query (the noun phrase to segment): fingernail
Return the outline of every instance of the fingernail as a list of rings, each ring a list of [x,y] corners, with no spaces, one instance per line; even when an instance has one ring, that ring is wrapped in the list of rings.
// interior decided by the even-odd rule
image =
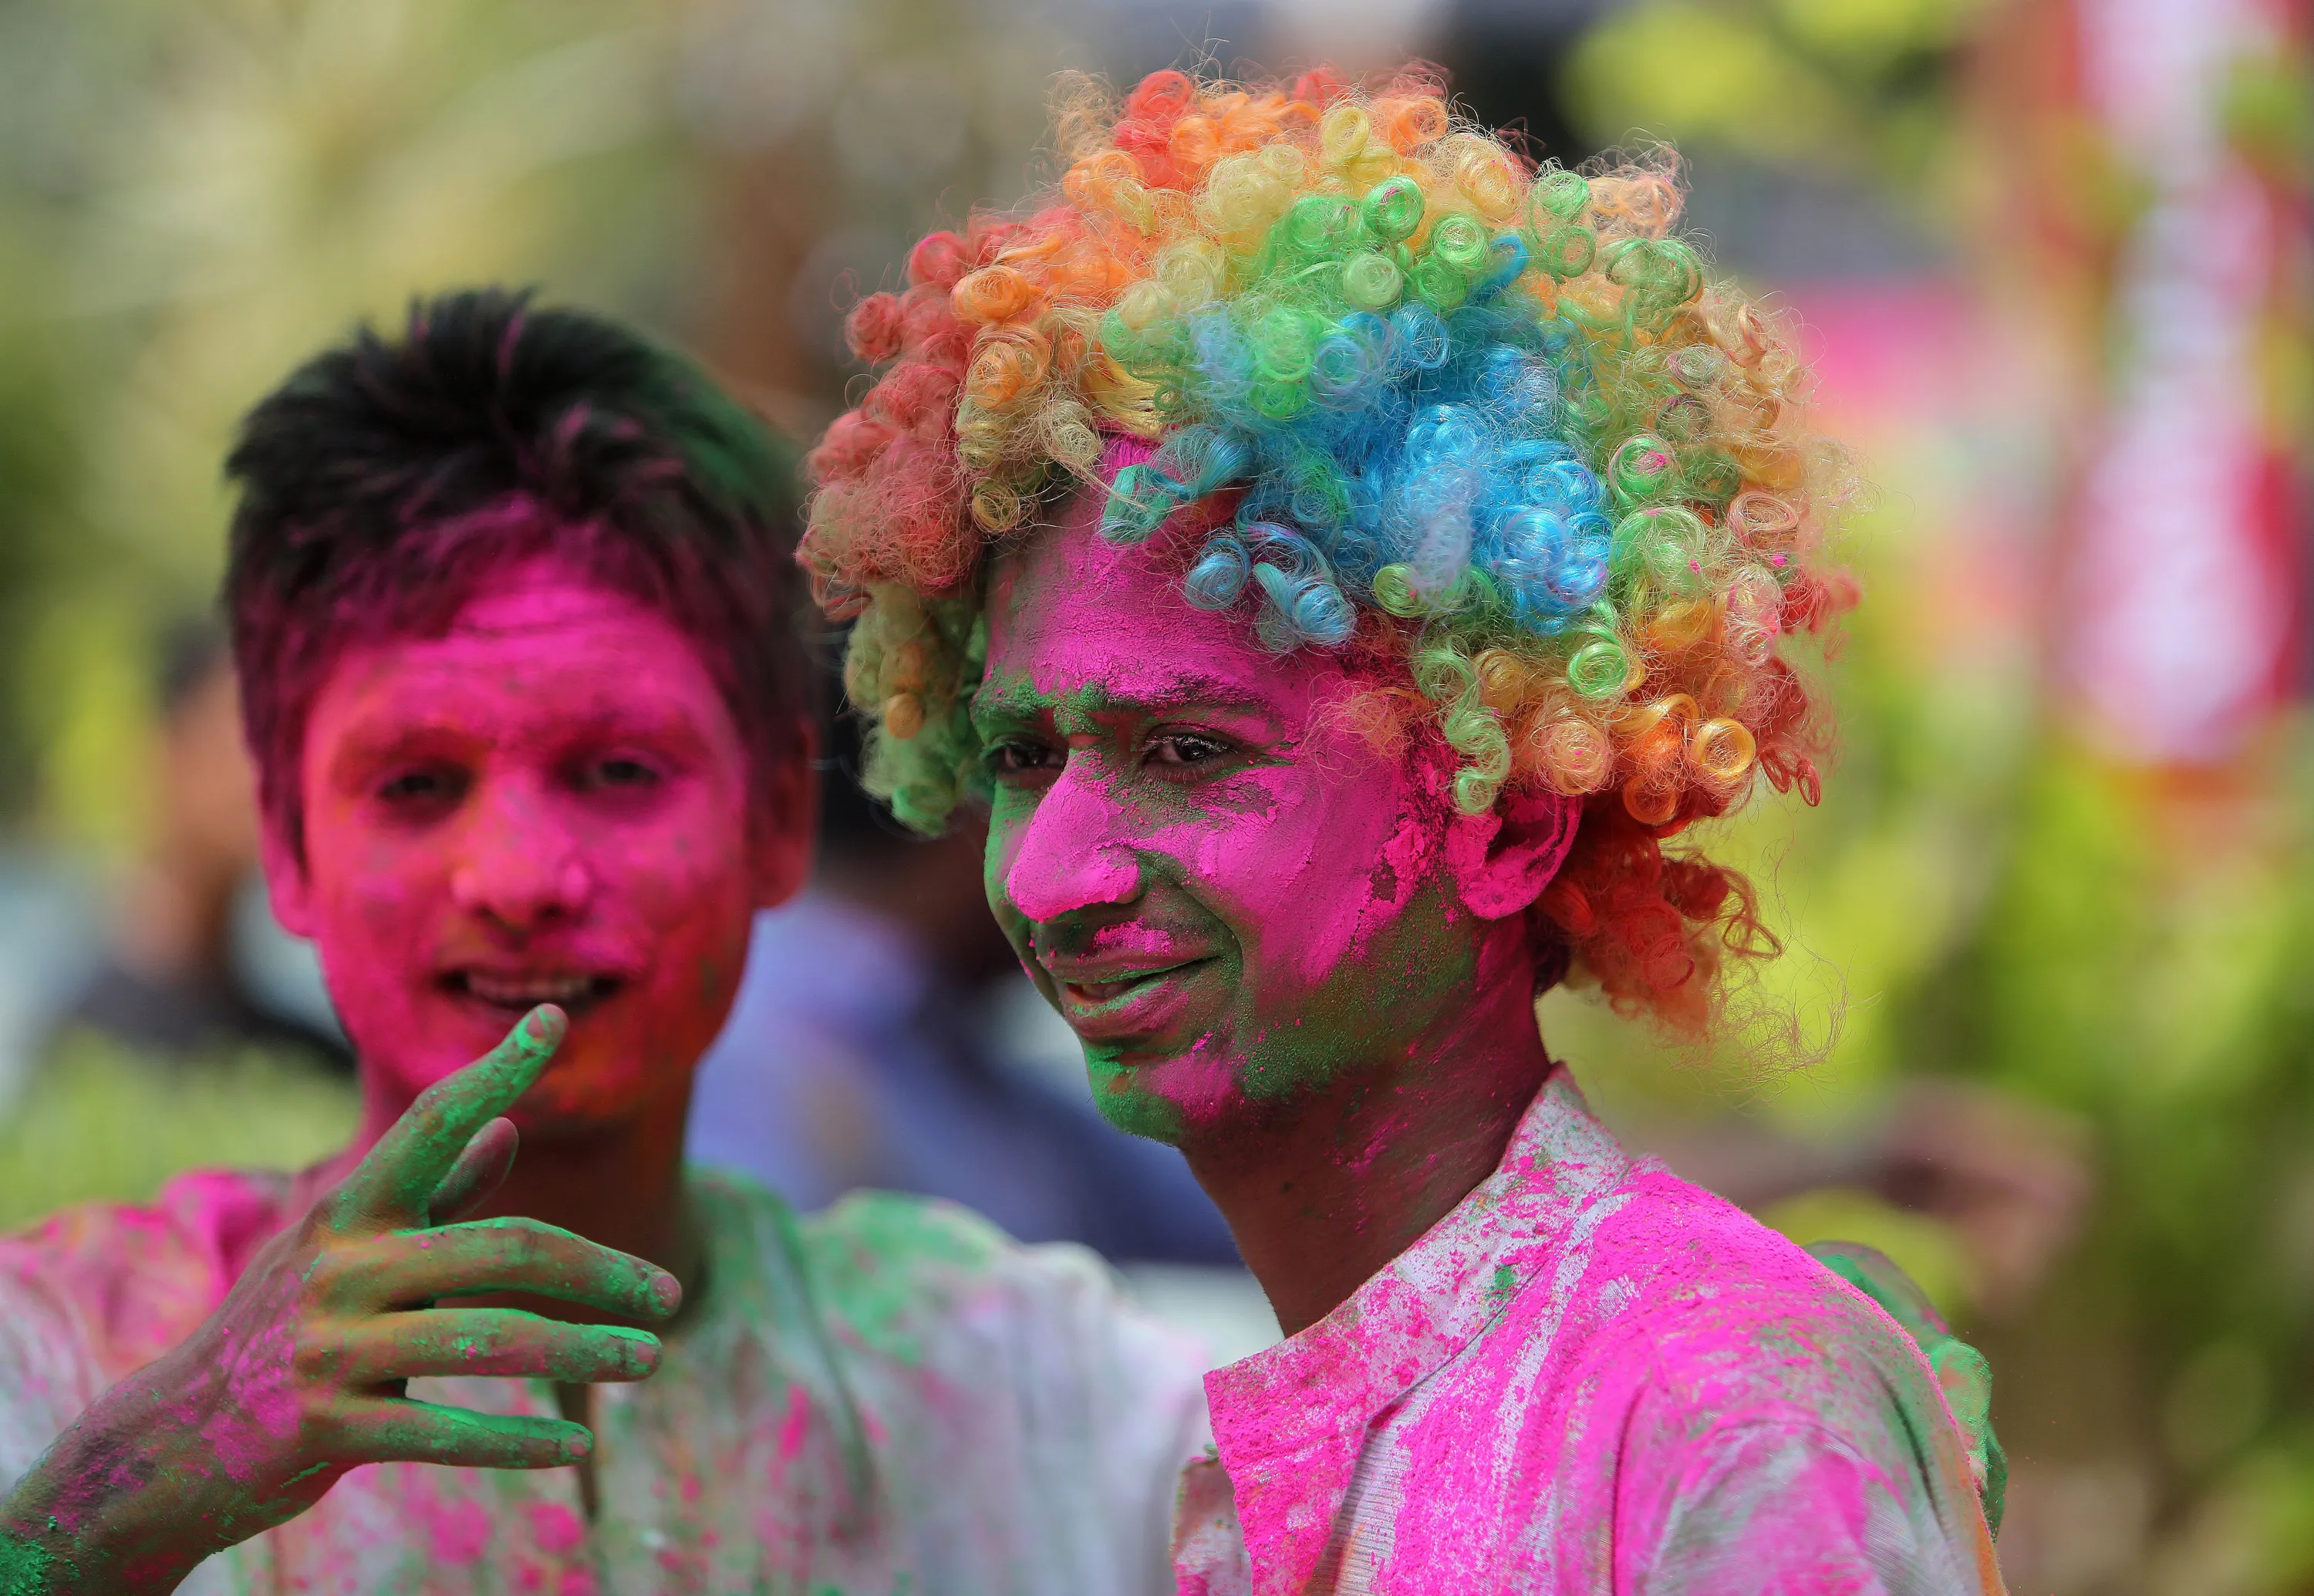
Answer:
[[[524,1017],[521,1025],[525,1039],[534,1045],[550,1046],[559,1040],[563,1027],[563,1017],[559,1010],[550,1005],[536,1006]]]
[[[565,1461],[577,1462],[591,1455],[593,1442],[591,1432],[581,1430],[577,1433],[567,1436],[562,1441],[561,1453]]]
[[[656,1271],[649,1283],[649,1295],[660,1312],[671,1314],[679,1308],[683,1300],[683,1289],[678,1279],[669,1273]]]

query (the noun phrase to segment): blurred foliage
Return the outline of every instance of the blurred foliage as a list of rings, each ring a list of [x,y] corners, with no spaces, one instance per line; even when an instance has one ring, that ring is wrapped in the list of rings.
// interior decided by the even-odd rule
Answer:
[[[1870,174],[1918,184],[1947,145],[1951,62],[1994,0],[1644,0],[1611,8],[1578,45],[1568,70],[1571,109],[1596,139],[1612,143],[1636,131],[1700,143],[1762,160],[1863,165]]]
[[[1096,58],[1081,29],[1114,22],[1101,4],[1003,0],[958,7],[888,0],[0,0],[0,823],[32,819],[67,848],[121,852],[142,829],[137,726],[150,710],[142,644],[162,620],[211,601],[227,507],[217,472],[235,419],[304,357],[365,318],[392,320],[413,295],[484,279],[534,285],[709,351],[782,424],[803,429],[830,413],[841,379],[838,302],[893,275],[928,213],[956,195],[1009,189],[1042,128],[1048,75]],[[764,337],[806,347],[799,360],[741,347]]]
[[[2128,770],[2074,743],[2031,650],[1930,644],[1940,590],[1968,591],[1969,514],[1939,486],[1992,469],[1982,443],[1950,459],[1916,440],[1877,440],[1871,463],[1894,506],[1859,519],[1852,551],[1868,593],[1834,674],[1843,741],[1821,812],[1798,822],[1788,802],[1759,803],[1713,840],[1770,886],[1797,956],[1764,978],[1762,1018],[1715,1058],[1682,1056],[1563,996],[1546,1002],[1546,1028],[1613,1115],[1636,1123],[1740,1104],[1815,1135],[1850,1126],[1881,1086],[1923,1074],[1980,1081],[2072,1115],[2091,1132],[2098,1186],[2086,1232],[2031,1302],[1997,1320],[1974,1312],[1939,1237],[1857,1195],[1818,1195],[1771,1216],[1795,1235],[1861,1230],[1946,1298],[1994,1363],[1996,1422],[2021,1464],[2004,1556],[2032,1590],[2212,1595],[2314,1589],[2314,730],[2302,706],[2226,769],[2191,772]],[[1691,155],[1730,154],[1787,172],[1859,177],[1964,245],[2009,235],[1988,223],[2000,185],[1958,186],[1948,157],[2000,137],[2011,108],[1974,105],[1961,69],[1972,51],[2004,48],[1985,28],[2028,9],[1954,0],[1637,0],[1609,13],[1572,57],[1568,93],[1594,135],[1672,137]],[[2074,370],[2098,369],[2093,266],[2136,210],[2105,150],[2060,111],[2047,121],[2088,198],[2059,221],[2081,230],[2071,264],[1960,248],[1951,259],[2071,348]],[[2303,183],[2310,94],[2302,59],[2237,62],[2224,104],[2230,138],[2268,177]],[[1755,1060],[1785,1041],[1770,1021],[1845,989],[1843,1023],[1819,1070],[1763,1079]],[[2283,369],[2275,419],[2302,435],[2308,329],[2301,299],[2272,327],[2260,356]],[[2009,419],[2039,438],[2052,484],[2067,439],[2063,414]],[[1986,380],[1985,427],[2001,426],[2000,385]],[[2062,494],[2045,484],[2036,514],[2053,524]]]
[[[146,1202],[169,1177],[188,1168],[214,1167],[299,1169],[343,1147],[359,1115],[352,1081],[323,1074],[302,1059],[283,1059],[256,1050],[166,1063],[141,1058],[91,1032],[76,1032],[63,1039],[51,1068],[42,1071],[0,1130],[0,1230],[13,1229],[70,1203],[94,1200]]]
[[[691,197],[665,123],[666,9],[640,0],[560,0],[474,6],[457,0],[10,0],[0,7],[0,675],[14,689],[0,705],[0,807],[37,816],[60,842],[119,851],[139,832],[138,729],[150,707],[142,642],[163,618],[208,604],[218,569],[225,505],[217,467],[236,416],[308,351],[365,317],[392,317],[414,293],[473,279],[551,280],[555,292],[658,322],[679,291]]]

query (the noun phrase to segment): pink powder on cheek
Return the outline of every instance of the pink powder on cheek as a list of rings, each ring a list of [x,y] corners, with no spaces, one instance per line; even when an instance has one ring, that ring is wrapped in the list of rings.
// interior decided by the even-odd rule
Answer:
[[[1355,685],[1330,656],[1307,649],[1281,659],[1259,647],[1245,613],[1199,611],[1181,593],[1177,527],[1138,548],[1117,548],[1098,536],[1099,500],[1090,493],[1074,499],[1053,528],[995,567],[990,595],[991,678],[1022,675],[1039,694],[1064,702],[1086,690],[1145,702],[1172,692],[1182,671],[1238,690],[1271,709],[1285,736],[1300,745],[1290,763],[1249,771],[1237,784],[1263,793],[1266,805],[1238,802],[1153,828],[1070,770],[1039,800],[1033,818],[1004,840],[1002,880],[1013,904],[1033,921],[1091,903],[1116,901],[1131,885],[1124,861],[1137,852],[1180,858],[1188,879],[1209,885],[1259,934],[1270,915],[1291,915],[1301,978],[1319,979],[1364,944],[1374,920],[1395,913],[1435,860],[1403,772],[1326,711]],[[1391,867],[1380,876],[1394,891],[1377,896],[1370,862],[1380,857]],[[1105,465],[1111,472],[1135,456],[1119,445]]]

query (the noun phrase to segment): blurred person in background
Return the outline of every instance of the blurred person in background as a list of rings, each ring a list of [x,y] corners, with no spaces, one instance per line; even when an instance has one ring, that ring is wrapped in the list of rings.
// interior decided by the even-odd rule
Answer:
[[[350,1061],[305,952],[273,923],[259,891],[257,807],[230,657],[220,629],[204,620],[185,620],[161,636],[149,736],[152,799],[146,837],[110,893],[90,893],[75,880],[73,900],[93,899],[84,922],[49,908],[41,917],[43,982],[17,1000],[31,1018],[20,1075],[0,1107],[0,1230],[20,1224],[69,1203],[100,1199],[145,1201],[181,1170],[222,1161],[298,1166],[341,1144],[358,1115]]]
[[[759,915],[730,1020],[700,1065],[687,1145],[693,1159],[742,1170],[808,1212],[861,1186],[917,1193],[958,1201],[1023,1241],[1080,1240],[1114,1259],[1234,1266],[1238,1257],[1225,1224],[1175,1151],[1123,1133],[1102,1117],[1082,1089],[1066,1089],[1023,1058],[1014,996],[1032,998],[1011,948],[988,917],[982,881],[982,828],[967,822],[931,841],[905,833],[857,786],[857,735],[845,717],[821,782],[820,852],[814,884],[790,904]]]
[[[785,476],[764,432],[693,366],[600,319],[486,290],[416,303],[399,339],[366,331],[304,366],[250,414],[228,468],[241,490],[225,593],[259,789],[264,870],[282,924],[314,940],[359,1063],[362,1121],[340,1152],[301,1171],[209,1169],[172,1181],[149,1207],[83,1206],[0,1244],[0,1589],[57,1595],[137,1591],[437,1592],[814,1589],[1154,1593],[1175,1478],[1203,1433],[1195,1354],[1122,1301],[1110,1275],[1079,1248],[1024,1248],[953,1204],[868,1194],[808,1218],[744,1178],[685,1168],[682,1139],[693,1069],[729,1013],[755,913],[791,896],[807,873],[814,816],[807,661],[798,642]]]
[[[220,629],[206,622],[186,621],[167,630],[159,650],[156,792],[158,813],[150,842],[121,887],[102,963],[58,1018],[59,1027],[85,1027],[140,1055],[183,1062],[249,1047],[293,1054],[340,1075],[351,1072],[342,1037],[285,1010],[252,983],[247,951],[237,938],[236,910],[258,866],[258,828],[253,779],[243,735],[231,657]]]

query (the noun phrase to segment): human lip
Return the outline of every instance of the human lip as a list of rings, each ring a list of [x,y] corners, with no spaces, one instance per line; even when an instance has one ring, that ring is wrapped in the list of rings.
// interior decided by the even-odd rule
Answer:
[[[1194,975],[1213,961],[1201,956],[1158,962],[1145,957],[1129,960],[1113,957],[1082,960],[1054,959],[1046,962],[1047,973],[1052,977],[1062,1015],[1081,1036],[1099,1040],[1156,1029],[1170,1009],[1177,1005]]]
[[[615,994],[627,984],[627,977],[618,973],[561,968],[460,966],[446,971],[437,978],[437,984],[456,998],[516,1017],[543,1003],[556,1004],[573,1018]]]

